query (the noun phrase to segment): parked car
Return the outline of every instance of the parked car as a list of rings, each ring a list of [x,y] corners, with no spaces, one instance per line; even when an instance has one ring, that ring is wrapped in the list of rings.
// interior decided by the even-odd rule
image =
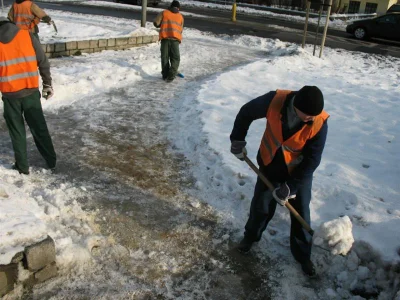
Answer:
[[[142,0],[115,0],[116,3],[124,3],[136,5],[142,6]],[[149,5],[151,5],[155,7],[159,4],[160,0],[148,0],[147,3]]]
[[[400,40],[400,13],[391,13],[370,19],[358,20],[350,24],[346,28],[346,32],[354,35],[355,38],[360,39],[365,39],[373,37],[393,40]]]
[[[387,11],[386,13],[399,12],[400,14],[400,4],[393,4]]]

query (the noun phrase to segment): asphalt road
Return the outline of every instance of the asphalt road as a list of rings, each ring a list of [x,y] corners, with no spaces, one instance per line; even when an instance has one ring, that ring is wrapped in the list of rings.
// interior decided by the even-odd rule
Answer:
[[[237,22],[230,21],[231,15],[231,11],[224,11],[207,8],[191,7],[182,7],[183,11],[211,17],[207,18],[196,16],[185,16],[185,26],[204,31],[212,32],[216,34],[244,34],[276,39],[288,42],[298,43],[302,43],[303,30],[304,24],[294,22],[273,17],[237,14]],[[366,53],[385,55],[400,57],[400,43],[380,40],[364,41],[356,40],[345,32],[329,28],[325,46],[333,48],[339,48],[352,51],[358,51]],[[123,18],[141,20],[141,12],[119,8],[88,6],[81,3],[67,2],[54,3],[35,1],[40,3],[40,7],[44,9],[53,9],[79,13],[109,16]],[[316,26],[309,24],[308,28],[307,43],[312,45],[315,40],[315,36]],[[157,13],[147,10],[147,21],[153,20]],[[10,5],[12,0],[4,0],[4,5]],[[160,3],[159,8],[165,8],[166,4]],[[319,35],[319,39],[323,30],[321,27]],[[318,40],[316,45],[320,45],[320,40]],[[316,53],[319,54],[319,46]]]

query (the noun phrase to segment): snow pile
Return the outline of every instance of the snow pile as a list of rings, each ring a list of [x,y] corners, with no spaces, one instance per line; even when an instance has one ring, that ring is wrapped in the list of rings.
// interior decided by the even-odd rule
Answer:
[[[31,200],[24,192],[17,189],[4,181],[4,176],[0,176],[2,180],[0,183],[0,222],[1,226],[0,235],[0,265],[5,265],[9,263],[15,254],[23,250],[27,246],[45,239],[47,235],[47,229],[44,222],[40,219],[45,215],[42,208],[36,202]],[[34,227],[34,230],[29,229]]]
[[[81,40],[89,40],[135,36],[150,35],[159,35],[152,24],[148,23],[146,28],[141,27],[141,25],[139,21],[121,19],[110,17],[98,16],[92,15],[88,21],[87,19],[87,15],[76,13],[68,13],[61,11],[45,9],[46,11],[52,18],[55,22],[58,32],[55,32],[54,28],[45,23],[39,23],[39,36],[42,44],[61,42],[65,42]],[[79,27],[71,26],[72,23],[79,24]],[[98,26],[98,24],[102,24],[102,26]]]
[[[25,247],[41,241],[49,235],[55,241],[57,261],[58,266],[66,270],[75,267],[79,261],[79,267],[91,259],[90,250],[99,243],[99,238],[94,233],[92,224],[93,214],[83,211],[77,200],[87,195],[84,187],[78,188],[69,183],[58,182],[58,177],[50,175],[50,171],[34,167],[30,167],[30,176],[23,176],[12,170],[0,165],[0,265],[8,265],[16,253],[23,251]]]
[[[346,255],[350,250],[354,242],[354,238],[352,232],[352,222],[348,216],[344,216],[321,224],[319,228],[314,235],[313,243],[318,246],[325,248],[329,247],[332,254],[337,255]]]

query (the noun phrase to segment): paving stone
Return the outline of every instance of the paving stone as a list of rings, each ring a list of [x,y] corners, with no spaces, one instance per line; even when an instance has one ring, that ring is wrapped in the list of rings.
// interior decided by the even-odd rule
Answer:
[[[47,265],[55,261],[55,244],[52,238],[49,236],[44,240],[31,246],[25,247],[25,263],[27,268],[31,271],[37,271],[43,268]]]
[[[89,48],[93,49],[98,48],[99,43],[98,40],[90,40],[89,44]]]
[[[84,40],[86,41],[77,41],[77,48],[80,49],[85,49],[90,48],[90,41],[88,40]]]
[[[14,285],[17,281],[18,275],[18,264],[14,263],[6,265],[0,265],[0,297],[2,297],[14,289]]]
[[[128,40],[130,39],[127,38],[116,38],[116,46],[126,45],[128,44]]]
[[[129,37],[128,42],[129,45],[134,45],[138,42],[137,41],[136,37]]]
[[[107,40],[105,39],[99,39],[99,47],[106,47],[107,45]]]
[[[43,282],[53,277],[57,276],[58,270],[55,262],[52,263],[41,270],[37,272],[36,272],[34,276],[38,283]]]
[[[152,43],[153,39],[153,37],[151,36],[144,36],[142,37],[142,41],[145,45],[145,43]]]
[[[67,42],[66,45],[66,50],[76,50],[77,48],[77,42],[75,41],[70,41],[72,42]]]
[[[54,50],[55,52],[59,52],[67,50],[66,49],[66,44],[64,43],[58,43],[54,44],[55,49]]]
[[[108,38],[107,47],[111,47],[115,46],[115,38],[110,38],[109,40]]]
[[[20,252],[19,252],[16,254],[14,256],[11,261],[11,263],[18,263],[23,260],[24,256],[24,252],[22,251]]]

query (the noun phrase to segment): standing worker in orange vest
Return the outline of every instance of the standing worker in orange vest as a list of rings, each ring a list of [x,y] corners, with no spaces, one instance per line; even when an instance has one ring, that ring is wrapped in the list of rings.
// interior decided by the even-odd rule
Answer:
[[[16,0],[11,7],[7,17],[21,29],[28,30],[33,33],[35,37],[39,38],[38,34],[39,30],[37,24],[42,20],[50,25],[52,20],[41,8],[30,0]]]
[[[184,19],[180,12],[180,2],[173,0],[169,8],[160,13],[155,19],[153,23],[155,27],[160,28],[159,36],[159,40],[161,40],[161,58],[162,78],[168,82],[172,82],[175,78],[178,72],[180,61],[179,45],[182,40],[182,35],[184,23]]]
[[[267,124],[257,156],[260,172],[270,180],[276,188],[272,191],[258,177],[251,205],[250,214],[245,229],[244,237],[238,246],[238,250],[243,253],[249,252],[253,243],[259,241],[263,232],[274,215],[277,203],[284,206],[287,200],[310,226],[310,207],[313,173],[319,165],[326,140],[328,128],[327,121],[329,115],[323,110],[324,104],[323,94],[317,86],[305,86],[298,91],[279,90],[270,92],[251,101],[244,105],[237,115],[231,135],[231,152],[238,158],[243,160],[246,153],[246,143],[245,138],[251,123],[256,119],[267,118]],[[315,268],[310,259],[311,255],[312,237],[302,226],[292,214],[291,217],[290,246],[293,256],[301,265],[303,272],[312,278],[316,273]]]
[[[27,156],[26,134],[24,120],[25,119],[29,127],[38,150],[45,160],[49,168],[53,171],[56,165],[56,155],[43,113],[40,100],[41,96],[38,89],[39,85],[39,78],[38,69],[43,82],[43,89],[42,93],[44,98],[48,99],[53,96],[52,81],[50,71],[50,64],[42,48],[38,39],[33,37],[33,34],[26,30],[21,30],[14,24],[4,17],[0,17],[0,90],[2,97],[4,108],[4,116],[11,137],[15,158],[15,164],[13,168],[24,174],[29,174],[29,168]]]

